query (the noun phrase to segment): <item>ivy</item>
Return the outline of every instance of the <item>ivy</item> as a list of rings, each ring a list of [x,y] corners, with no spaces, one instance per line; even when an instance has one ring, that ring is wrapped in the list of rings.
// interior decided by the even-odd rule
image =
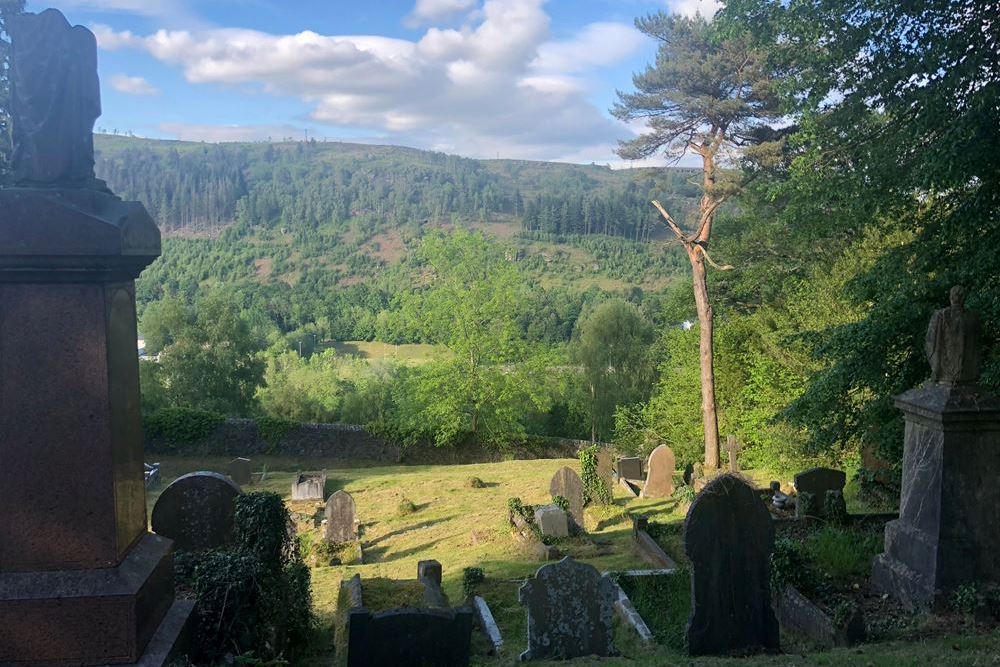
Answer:
[[[610,505],[613,501],[613,494],[603,478],[598,474],[598,454],[600,450],[599,446],[595,445],[584,449],[579,452],[579,460],[581,465],[582,479],[584,490],[584,504],[590,504],[595,502],[603,505]]]
[[[212,435],[225,420],[224,416],[211,412],[188,408],[164,408],[144,417],[143,424],[147,437],[166,440],[173,448],[180,448],[179,445],[194,443],[205,439]]]

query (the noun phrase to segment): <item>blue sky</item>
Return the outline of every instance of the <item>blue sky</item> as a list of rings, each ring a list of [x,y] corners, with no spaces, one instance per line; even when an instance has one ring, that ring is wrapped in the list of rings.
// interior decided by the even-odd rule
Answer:
[[[64,0],[56,5],[72,22],[89,26],[99,39],[104,111],[97,128],[132,132],[141,136],[211,141],[277,139],[302,136],[406,145],[471,156],[615,163],[614,143],[642,129],[617,123],[608,113],[616,88],[629,88],[631,73],[644,67],[655,55],[655,45],[632,28],[633,17],[658,10],[711,13],[714,0]],[[30,0],[28,9],[35,12],[47,6]]]

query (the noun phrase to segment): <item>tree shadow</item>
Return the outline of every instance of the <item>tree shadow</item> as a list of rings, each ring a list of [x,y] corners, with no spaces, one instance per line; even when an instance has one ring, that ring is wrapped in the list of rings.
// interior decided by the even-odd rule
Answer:
[[[391,551],[388,545],[381,547],[372,548],[364,547],[364,556],[365,564],[382,563],[387,563],[406,558],[426,551],[443,541],[443,539],[438,539],[427,543],[409,548],[402,551],[392,553],[390,558],[385,556]]]
[[[419,523],[406,526],[390,532],[366,543],[366,548],[375,546],[387,540],[407,533],[447,522],[455,518],[458,514],[445,517],[424,521]],[[365,524],[366,527],[375,525],[379,522],[374,522],[370,524]]]

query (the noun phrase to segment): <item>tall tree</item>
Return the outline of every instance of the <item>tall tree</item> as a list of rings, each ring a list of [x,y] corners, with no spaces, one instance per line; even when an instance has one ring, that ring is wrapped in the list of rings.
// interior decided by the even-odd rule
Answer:
[[[775,93],[775,74],[766,50],[755,48],[748,36],[731,31],[724,34],[699,14],[692,18],[658,13],[636,20],[637,29],[660,42],[656,63],[632,78],[637,92],[618,92],[619,100],[611,111],[621,121],[645,120],[648,130],[639,137],[619,143],[618,154],[628,160],[644,159],[661,153],[676,161],[693,152],[702,161],[702,196],[693,229],[685,230],[660,203],[654,203],[690,260],[700,331],[701,390],[706,467],[719,467],[719,441],[714,379],[714,332],[713,311],[707,286],[707,265],[715,265],[708,252],[718,209],[738,190],[740,183],[725,172],[723,168],[745,148],[773,143],[778,136],[769,124],[778,117],[778,99]]]
[[[0,183],[3,183],[8,172],[11,146],[10,133],[10,102],[9,69],[10,44],[7,33],[7,23],[10,17],[23,12],[25,5],[25,0],[0,0]]]
[[[575,361],[583,366],[590,401],[591,439],[596,442],[598,437],[605,437],[612,426],[615,410],[618,406],[637,404],[647,399],[652,382],[650,346],[653,340],[653,329],[635,306],[619,299],[603,303],[580,321],[573,352]]]

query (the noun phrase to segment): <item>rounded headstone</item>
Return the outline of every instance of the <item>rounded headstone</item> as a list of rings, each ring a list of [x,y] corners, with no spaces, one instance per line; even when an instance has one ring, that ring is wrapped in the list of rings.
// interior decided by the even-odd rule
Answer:
[[[662,499],[670,497],[674,492],[673,479],[675,468],[675,455],[667,445],[660,445],[650,454],[646,482],[641,493],[642,498]]]
[[[556,472],[550,483],[550,493],[552,497],[561,496],[569,502],[569,513],[573,520],[580,529],[584,529],[584,489],[582,481],[577,473],[569,467],[563,467]]]
[[[324,534],[325,540],[332,544],[341,544],[358,540],[358,522],[355,502],[351,494],[343,490],[339,490],[327,500],[325,511],[326,524]]]
[[[234,522],[235,499],[241,492],[241,488],[223,475],[212,472],[195,472],[179,478],[164,490],[153,508],[151,522],[153,532],[164,537],[174,540],[178,549],[185,551],[196,551],[217,548],[226,544],[231,539]]]

